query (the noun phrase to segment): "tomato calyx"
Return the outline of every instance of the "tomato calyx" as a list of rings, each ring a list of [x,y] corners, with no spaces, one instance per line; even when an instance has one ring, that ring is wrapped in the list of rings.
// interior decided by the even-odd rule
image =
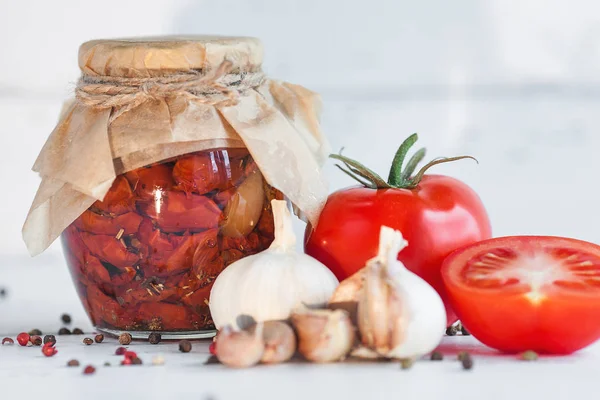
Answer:
[[[405,189],[413,189],[418,186],[428,169],[435,165],[465,159],[472,159],[478,163],[478,160],[471,156],[442,157],[433,159],[425,165],[413,176],[414,171],[418,165],[424,158],[426,153],[426,149],[422,148],[415,152],[406,164],[406,167],[403,169],[405,159],[411,147],[415,144],[418,139],[417,132],[407,138],[400,146],[394,156],[387,181],[370,169],[357,161],[342,155],[343,147],[338,154],[331,154],[329,157],[342,162],[347,169],[337,164],[335,165],[343,172],[367,188],[378,189],[388,189],[392,188]]]

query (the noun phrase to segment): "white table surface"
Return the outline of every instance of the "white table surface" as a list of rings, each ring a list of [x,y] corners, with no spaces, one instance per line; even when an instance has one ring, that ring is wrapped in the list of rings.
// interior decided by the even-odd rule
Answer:
[[[6,298],[0,300],[0,335],[15,337],[18,332],[37,328],[46,333],[55,333],[61,326],[60,315],[66,311],[74,318],[70,328],[81,327],[87,335],[56,336],[58,354],[51,358],[43,357],[40,347],[0,346],[0,386],[3,398],[20,399],[176,399],[183,395],[188,399],[303,399],[312,398],[335,399],[443,399],[451,396],[458,399],[544,399],[591,398],[596,396],[600,357],[600,343],[571,356],[542,358],[535,362],[523,362],[512,356],[503,356],[481,345],[472,337],[445,337],[440,349],[446,357],[443,362],[419,361],[409,370],[401,370],[398,363],[343,363],[324,365],[297,363],[232,370],[220,365],[202,365],[209,356],[208,348],[210,340],[194,341],[191,353],[179,353],[177,342],[163,342],[155,346],[144,342],[134,342],[129,346],[145,363],[141,366],[118,366],[122,357],[113,355],[119,343],[107,337],[103,343],[87,346],[82,343],[83,338],[91,335],[92,330],[73,289],[53,290],[53,283],[70,279],[59,259],[43,255],[28,262],[23,261],[17,266],[7,266],[0,280],[0,285],[9,289]],[[463,370],[455,355],[462,350],[469,350],[474,356],[474,368],[468,371]],[[96,374],[90,376],[82,375],[82,369],[89,364],[97,366]],[[152,357],[161,354],[165,360],[164,366],[152,366]],[[68,368],[65,363],[74,358],[80,361],[81,367]],[[102,366],[108,360],[112,367]]]

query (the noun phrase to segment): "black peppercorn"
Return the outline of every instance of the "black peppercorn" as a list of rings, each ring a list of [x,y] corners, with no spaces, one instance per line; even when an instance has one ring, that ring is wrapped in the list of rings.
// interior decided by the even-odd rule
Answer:
[[[462,335],[469,336],[470,336],[470,332],[463,326],[465,325],[461,326],[461,331]]]
[[[61,315],[61,318],[62,322],[66,324],[70,324],[72,320],[70,315],[65,313]]]
[[[154,344],[158,344],[161,340],[161,334],[159,333],[154,332],[150,334],[148,338],[149,343]]]
[[[443,356],[442,353],[436,351],[432,353],[430,359],[434,361],[439,361],[443,360]]]
[[[455,326],[451,326],[446,329],[446,335],[449,336],[455,336],[457,332],[457,328]]]
[[[121,335],[120,333],[119,340],[118,338],[120,344],[123,345],[127,345],[131,343],[132,339],[132,338],[131,334],[127,333],[122,333]]]
[[[94,343],[93,339],[89,338],[87,338],[87,337],[83,339],[83,343],[87,345],[90,345]]]
[[[105,362],[104,365],[105,367],[109,367],[112,365],[108,362]]]
[[[84,334],[83,330],[82,330],[79,328],[74,328],[72,332],[72,334],[76,335],[80,335]]]
[[[30,337],[30,342],[34,345],[38,346],[42,345],[43,340],[42,339],[39,335],[35,335]]]
[[[136,357],[135,357],[131,359],[131,364],[134,365],[140,365],[142,364],[142,360],[140,358]]]
[[[103,334],[99,334],[97,335],[96,335],[94,339],[96,343],[102,343],[103,339],[104,341],[104,336]]]
[[[186,353],[191,351],[192,347],[191,343],[187,340],[181,340],[179,343],[179,350],[182,352]]]
[[[462,362],[462,365],[463,369],[468,370],[472,369],[473,365],[473,361],[471,357],[469,355],[468,357],[464,357],[461,362]]]
[[[466,351],[462,351],[458,353],[457,358],[459,361],[463,361],[465,358],[469,358],[471,357],[469,353]]]
[[[63,327],[59,329],[58,334],[59,335],[70,335],[71,333],[71,331],[67,328]]]
[[[43,339],[43,344],[52,343],[52,345],[53,347],[56,343],[56,339],[54,335],[45,335]]]
[[[37,329],[33,329],[27,333],[31,336],[38,335],[38,336],[42,335],[42,334],[41,330]]]

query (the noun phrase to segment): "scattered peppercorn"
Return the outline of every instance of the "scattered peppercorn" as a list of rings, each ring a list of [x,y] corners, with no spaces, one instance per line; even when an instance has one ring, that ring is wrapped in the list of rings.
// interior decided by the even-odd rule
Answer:
[[[455,336],[457,332],[457,330],[456,326],[451,326],[446,329],[446,335],[449,336]]]
[[[469,353],[466,351],[462,351],[458,353],[457,358],[459,361],[463,361],[465,358],[469,358],[471,357]]]
[[[4,288],[0,288],[0,297],[5,297],[7,293],[6,289]]]
[[[461,328],[462,335],[469,336],[471,335],[469,331],[463,326]]]
[[[104,365],[105,367],[109,367],[112,365],[108,362],[105,362]]]
[[[149,343],[154,344],[158,344],[161,340],[161,334],[156,332],[154,332],[150,334],[148,338]]]
[[[103,334],[100,334],[96,335],[94,339],[96,343],[102,343],[104,339],[104,335]]]
[[[47,357],[51,357],[55,355],[58,352],[56,348],[54,346],[53,348],[53,343],[46,343],[42,348],[42,353]]]
[[[83,371],[83,374],[89,375],[90,374],[94,374],[95,372],[95,367],[89,365],[85,367]]]
[[[439,351],[434,351],[431,355],[430,359],[433,361],[439,361],[443,360],[443,357],[442,353],[438,352]]]
[[[83,343],[87,345],[90,345],[94,343],[94,340],[90,338],[87,337],[83,339]]]
[[[204,365],[220,364],[220,362],[216,356],[217,355],[212,355],[205,361]]]
[[[42,335],[42,331],[38,329],[32,329],[32,330],[28,332],[30,336],[39,335],[41,336]]]
[[[68,328],[64,327],[63,327],[59,329],[58,334],[59,335],[70,335],[71,333],[71,332]]]
[[[469,356],[462,359],[462,365],[463,369],[468,370],[472,369],[473,365],[473,361],[471,357]]]
[[[131,351],[125,351],[124,356],[126,359],[130,359],[130,360],[137,357],[137,354],[135,352]]]
[[[14,340],[12,338],[6,337],[2,339],[2,345],[9,344],[11,345],[14,344]]]
[[[18,343],[22,346],[27,346],[27,343],[28,345],[30,339],[30,335],[28,333],[24,332],[18,334],[17,339]]]
[[[118,340],[121,345],[127,345],[131,343],[132,339],[132,338],[131,334],[127,333],[123,333],[119,336]]]
[[[70,315],[65,313],[61,315],[61,319],[63,323],[68,324],[70,324],[72,320]]]
[[[38,346],[42,345],[43,341],[43,340],[40,336],[36,335],[32,336],[30,336],[30,340],[32,344]]]
[[[74,328],[72,332],[72,334],[76,335],[80,335],[84,334],[83,330],[82,330],[79,328]]]
[[[535,351],[529,350],[522,353],[520,358],[523,360],[528,361],[534,361],[538,359],[538,355]]]
[[[211,355],[216,355],[216,343],[214,340],[209,346],[209,351]]]
[[[78,360],[74,359],[73,359],[69,361],[68,360],[67,366],[72,367],[79,366],[80,364]]]
[[[192,347],[191,343],[187,340],[181,340],[179,343],[179,350],[182,352],[186,353],[191,351]]]
[[[411,358],[406,358],[400,360],[401,369],[409,369],[413,366],[414,362],[415,361]]]
[[[56,339],[54,335],[45,335],[43,339],[43,342],[44,344],[51,343],[53,347],[54,346],[56,342]]]
[[[134,365],[140,365],[142,364],[142,360],[140,358],[136,357],[135,357],[131,359],[131,364]]]
[[[118,347],[115,352],[115,355],[121,355],[126,354],[124,353],[128,350],[124,347]]]

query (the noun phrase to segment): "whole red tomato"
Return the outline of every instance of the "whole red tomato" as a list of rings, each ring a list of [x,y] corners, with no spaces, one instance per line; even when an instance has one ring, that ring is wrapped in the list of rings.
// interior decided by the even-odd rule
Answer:
[[[466,158],[460,157],[437,159],[426,165],[413,176],[416,166],[424,156],[424,149],[419,150],[402,169],[404,159],[409,149],[418,140],[415,133],[403,143],[397,153],[387,182],[372,171],[355,161],[340,155],[330,156],[345,163],[348,170],[338,167],[364,185],[360,187],[353,187],[340,190],[330,195],[322,212],[316,229],[307,228],[305,239],[305,252],[325,264],[337,277],[340,281],[350,276],[365,266],[366,261],[377,254],[380,227],[384,225],[401,231],[409,246],[401,252],[398,258],[412,271],[420,276],[439,292],[446,307],[448,324],[454,323],[458,318],[450,307],[440,271],[445,257],[457,248],[491,237],[491,227],[486,211],[478,195],[462,181],[446,176],[424,174],[427,169],[436,164]]]

